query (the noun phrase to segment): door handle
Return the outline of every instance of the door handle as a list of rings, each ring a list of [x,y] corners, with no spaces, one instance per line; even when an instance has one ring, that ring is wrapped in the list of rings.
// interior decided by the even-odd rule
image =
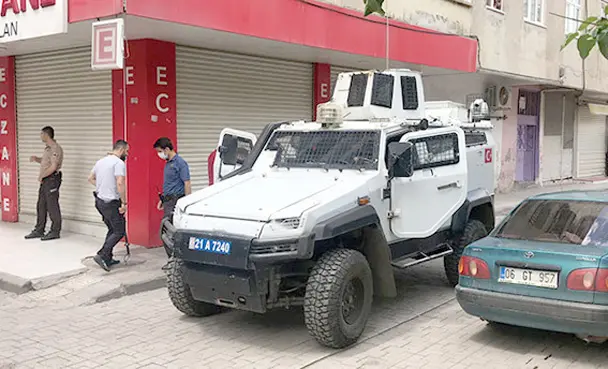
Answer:
[[[453,182],[445,185],[439,186],[437,188],[439,191],[448,189],[453,188],[459,188],[460,186],[458,182]]]

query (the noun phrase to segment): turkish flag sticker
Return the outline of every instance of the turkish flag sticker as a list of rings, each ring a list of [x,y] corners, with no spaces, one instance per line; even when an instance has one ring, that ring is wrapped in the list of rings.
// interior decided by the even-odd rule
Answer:
[[[485,156],[484,154],[485,159],[485,163],[491,163],[492,161],[492,149],[490,148],[486,148],[485,151]]]

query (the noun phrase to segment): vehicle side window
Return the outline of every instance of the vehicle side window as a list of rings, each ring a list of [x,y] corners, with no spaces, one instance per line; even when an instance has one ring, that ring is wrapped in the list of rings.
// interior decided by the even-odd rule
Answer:
[[[458,137],[456,133],[443,134],[410,140],[414,147],[413,154],[414,166],[414,170],[427,169],[449,165],[453,165],[459,163],[460,156],[458,142]]]
[[[250,139],[242,137],[237,137],[237,164],[242,165],[251,152],[253,148],[253,143]]]
[[[485,133],[483,132],[467,132],[466,131],[465,136],[466,147],[471,147],[476,146],[483,145],[487,144],[487,138]]]

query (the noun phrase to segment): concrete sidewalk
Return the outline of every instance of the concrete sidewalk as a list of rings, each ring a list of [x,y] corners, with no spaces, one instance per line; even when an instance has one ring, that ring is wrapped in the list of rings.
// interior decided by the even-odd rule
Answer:
[[[18,224],[0,223],[0,289],[20,294],[28,292],[29,298],[40,300],[68,300],[73,303],[80,304],[93,303],[162,287],[165,285],[165,275],[161,268],[166,263],[167,258],[163,248],[149,249],[132,246],[132,257],[128,265],[121,264],[108,273],[100,269],[91,259],[102,243],[101,239],[88,236],[64,233],[62,239],[53,241],[26,240],[22,237],[30,231],[30,225]],[[525,198],[539,193],[585,189],[593,190],[602,189],[608,190],[608,184],[591,184],[567,183],[526,189],[507,194],[497,194],[495,201],[495,213],[499,221],[515,206]],[[116,258],[122,260],[126,249],[120,243],[115,250]]]

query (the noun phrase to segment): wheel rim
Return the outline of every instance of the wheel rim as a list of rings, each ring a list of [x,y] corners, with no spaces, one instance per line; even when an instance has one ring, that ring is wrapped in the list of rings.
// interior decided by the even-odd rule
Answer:
[[[353,278],[345,286],[342,298],[341,311],[344,322],[349,325],[352,325],[356,323],[362,313],[364,301],[364,289],[363,282],[357,278]]]

